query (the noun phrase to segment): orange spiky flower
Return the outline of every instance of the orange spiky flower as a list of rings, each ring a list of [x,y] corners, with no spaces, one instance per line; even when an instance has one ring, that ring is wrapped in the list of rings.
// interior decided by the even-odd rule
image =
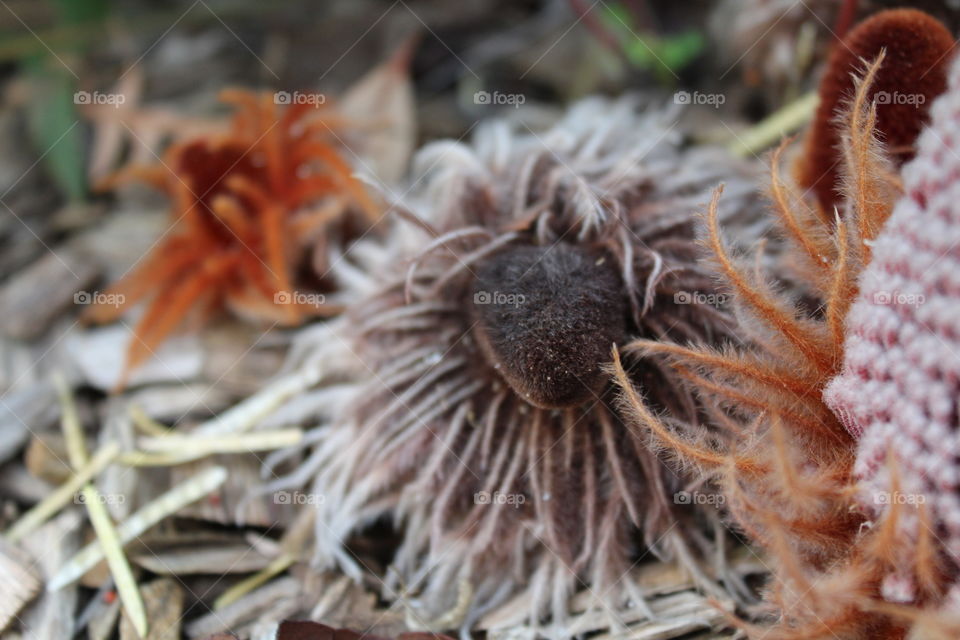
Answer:
[[[815,194],[824,218],[832,221],[834,206],[842,202],[844,193],[838,161],[841,144],[837,117],[854,93],[853,72],[866,60],[874,60],[883,51],[888,64],[870,88],[867,101],[876,100],[877,133],[897,167],[913,157],[915,140],[926,122],[930,103],[946,89],[948,55],[956,42],[947,28],[932,16],[915,9],[894,9],[879,12],[859,24],[842,40],[835,45],[819,88],[820,104],[806,140],[806,150],[797,169],[797,183]]]
[[[307,315],[329,315],[339,310],[316,297],[304,304],[294,293],[295,271],[303,255],[303,242],[322,233],[345,241],[374,222],[376,207],[338,149],[340,137],[334,131],[345,123],[331,108],[306,101],[278,105],[274,95],[227,89],[220,98],[236,109],[227,133],[199,137],[172,144],[159,166],[128,166],[101,184],[104,189],[137,179],[164,191],[172,200],[173,227],[135,269],[111,287],[111,293],[122,294],[120,306],[100,305],[91,307],[85,317],[95,322],[112,322],[133,305],[146,301],[145,311],[133,330],[135,335],[128,349],[124,378],[194,312],[203,317],[223,307],[254,317],[288,325],[300,323]],[[360,210],[359,219],[347,219],[347,211]],[[323,257],[317,266],[324,271]]]
[[[892,162],[877,137],[878,107],[868,99],[886,60],[882,53],[854,83],[855,93],[839,137],[843,153],[840,163],[844,198],[831,224],[780,176],[781,156],[787,142],[773,154],[770,192],[773,208],[798,270],[802,296],[796,301],[779,292],[761,273],[730,254],[721,236],[716,213],[721,191],[716,192],[706,215],[706,243],[715,258],[717,272],[730,289],[741,319],[745,344],[720,350],[636,339],[623,352],[666,357],[697,394],[713,421],[709,428],[695,424],[678,427],[675,420],[652,411],[614,354],[613,368],[623,393],[622,402],[636,424],[681,461],[699,468],[721,486],[733,522],[772,559],[772,575],[765,594],[770,616],[766,625],[734,621],[738,626],[767,639],[858,638],[902,638],[914,611],[883,603],[879,583],[893,560],[895,521],[867,532],[860,530],[867,519],[857,504],[852,473],[855,454],[852,437],[823,400],[822,390],[841,368],[845,341],[844,321],[858,290],[858,277],[870,258],[870,246],[902,190]],[[929,572],[918,604],[935,597],[943,585],[935,572]],[[815,299],[813,308],[801,300]]]

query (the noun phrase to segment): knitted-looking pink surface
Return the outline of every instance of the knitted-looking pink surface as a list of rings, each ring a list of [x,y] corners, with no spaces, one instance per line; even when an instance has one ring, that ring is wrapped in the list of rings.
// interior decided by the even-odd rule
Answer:
[[[909,601],[915,596],[910,561],[920,522],[917,504],[922,502],[929,511],[931,526],[948,554],[960,560],[960,431],[958,427],[958,403],[960,399],[960,63],[951,66],[948,92],[933,103],[931,125],[919,136],[917,157],[903,169],[905,196],[899,201],[874,246],[871,262],[862,274],[860,295],[848,317],[844,367],[841,374],[828,385],[823,397],[859,442],[854,474],[861,483],[864,508],[878,517],[893,500],[906,506],[901,522],[903,569],[883,581],[883,596],[892,601]],[[898,492],[892,487],[888,453],[892,455],[899,478]]]

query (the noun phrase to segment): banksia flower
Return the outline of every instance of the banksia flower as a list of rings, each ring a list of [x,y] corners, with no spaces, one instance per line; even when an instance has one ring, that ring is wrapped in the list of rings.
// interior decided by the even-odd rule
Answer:
[[[308,101],[278,105],[274,95],[225,90],[221,98],[236,109],[228,132],[177,142],[168,149],[160,166],[130,166],[106,181],[104,189],[137,179],[163,191],[172,199],[172,226],[140,264],[110,289],[124,304],[92,306],[87,317],[96,322],[111,322],[139,302],[147,305],[136,326],[127,354],[127,372],[148,358],[154,348],[191,316],[204,317],[225,307],[254,318],[295,325],[307,316],[334,313],[334,307],[322,304],[302,304],[294,294],[297,268],[302,268],[306,244],[320,236],[325,243],[348,240],[373,223],[376,208],[341,153],[335,130],[344,123],[341,117]],[[320,274],[326,270],[325,255],[319,258]]]
[[[632,103],[582,102],[549,131],[520,133],[503,122],[481,126],[473,146],[450,142],[433,143],[419,154],[421,176],[410,204],[398,212],[407,220],[385,245],[363,244],[355,252],[373,278],[362,287],[370,294],[334,323],[307,331],[293,361],[319,379],[315,411],[327,416],[309,438],[316,448],[291,476],[270,489],[298,486],[313,478],[312,491],[321,495],[316,530],[320,563],[334,561],[357,577],[360,569],[343,549],[343,539],[377,517],[391,516],[403,532],[393,563],[393,580],[418,592],[433,614],[452,607],[452,597],[469,585],[462,627],[468,629],[481,613],[519,593],[525,598],[517,622],[553,619],[548,634],[566,638],[576,631],[563,627],[569,595],[583,583],[606,595],[592,606],[617,609],[629,599],[643,608],[641,593],[628,571],[645,546],[657,554],[681,561],[704,587],[718,593],[717,581],[730,577],[705,568],[706,555],[716,553],[703,528],[716,516],[711,507],[675,505],[674,496],[688,480],[672,472],[622,420],[608,368],[611,348],[634,338],[711,343],[732,334],[732,318],[716,305],[715,284],[698,258],[694,215],[719,181],[729,182],[730,208],[749,220],[755,201],[747,169],[718,150],[682,149],[666,112],[638,116]],[[627,379],[644,389],[652,404],[685,420],[697,420],[695,397],[661,361],[625,354]]]
[[[955,138],[960,118],[960,64],[952,64],[949,91],[932,105],[932,125],[919,138],[917,156],[903,171],[905,196],[898,202],[886,226],[873,245],[873,260],[862,276],[860,295],[850,311],[843,371],[828,387],[824,397],[859,443],[854,474],[860,485],[860,503],[884,541],[882,594],[888,601],[913,605],[942,601],[947,587],[954,616],[960,595],[960,472],[957,461],[960,444],[957,403],[960,392],[960,342],[956,320],[960,311],[960,211],[957,201],[960,167]],[[954,617],[951,638],[960,630],[960,621]]]
[[[618,360],[614,364],[624,395],[622,401],[638,424],[684,461],[697,466],[722,486],[731,517],[753,543],[767,550],[775,561],[774,574],[765,594],[775,620],[767,627],[748,627],[764,638],[882,638],[903,636],[903,621],[878,612],[877,537],[862,536],[863,513],[856,508],[852,480],[854,445],[852,437],[824,401],[821,392],[843,363],[846,317],[859,289],[858,276],[870,259],[872,242],[886,221],[900,192],[895,171],[876,136],[877,106],[868,99],[877,78],[886,72],[887,59],[881,54],[855,82],[856,91],[843,121],[841,169],[844,198],[830,224],[779,175],[783,147],[772,156],[770,195],[779,225],[792,250],[785,257],[797,270],[800,288],[798,300],[778,291],[753,265],[741,264],[722,239],[716,211],[721,196],[718,191],[707,213],[707,242],[714,254],[717,272],[730,288],[747,345],[716,350],[697,345],[685,346],[639,340],[626,345],[622,352],[667,356],[710,411],[712,430],[695,423],[680,427],[649,406]]]
[[[842,130],[837,120],[854,94],[854,73],[860,70],[865,61],[873,61],[884,51],[886,63],[883,72],[878,75],[865,100],[876,102],[876,135],[897,167],[913,156],[915,141],[927,119],[927,112],[933,99],[945,91],[948,57],[956,41],[939,21],[925,13],[914,9],[895,9],[880,12],[862,22],[834,47],[819,88],[820,103],[806,141],[806,148],[798,169],[798,182],[803,188],[813,190],[825,220],[832,220],[834,207],[843,202],[845,190],[841,182],[842,173],[838,163]]]

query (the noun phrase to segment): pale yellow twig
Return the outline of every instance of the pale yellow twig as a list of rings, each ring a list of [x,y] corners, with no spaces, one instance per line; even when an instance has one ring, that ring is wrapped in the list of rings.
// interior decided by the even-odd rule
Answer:
[[[72,392],[66,380],[62,374],[57,373],[52,378],[57,391],[61,408],[61,425],[64,435],[69,461],[71,466],[75,472],[88,463],[88,454],[83,433],[82,426]]]
[[[743,157],[753,155],[774,145],[784,137],[796,131],[812,119],[819,103],[819,96],[814,92],[810,92],[778,110],[754,126],[739,135],[729,145],[730,151],[736,155]]]
[[[207,435],[198,436],[182,434],[178,434],[159,437],[143,437],[138,442],[140,449],[147,452],[168,453],[189,453],[193,455],[207,455],[229,453],[241,453],[253,451],[277,449],[298,444],[304,435],[301,429],[282,429],[271,431],[263,431],[239,434]]]
[[[228,606],[262,585],[291,566],[295,561],[295,556],[285,553],[278,557],[263,569],[231,587],[215,600],[213,610],[219,610]]]
[[[210,468],[192,477],[161,495],[139,509],[120,524],[117,530],[120,541],[125,544],[142,534],[158,522],[182,508],[208,494],[217,488],[226,480],[227,474],[226,469],[218,466]],[[54,591],[74,582],[103,559],[103,551],[100,545],[92,542],[82,549],[61,568],[48,582],[47,590]]]
[[[129,414],[134,426],[141,430],[147,435],[157,437],[165,437],[174,433],[171,429],[156,421],[146,414],[144,410],[137,405],[130,405],[129,410]]]
[[[121,603],[141,638],[147,635],[147,619],[145,609],[137,583],[123,550],[119,535],[97,491],[88,484],[82,491],[86,507],[115,584]]]
[[[41,525],[63,507],[94,477],[113,461],[119,453],[119,445],[114,442],[109,442],[102,447],[93,455],[88,464],[84,466],[66,482],[52,492],[27,512],[7,531],[6,536],[8,540],[15,542]]]

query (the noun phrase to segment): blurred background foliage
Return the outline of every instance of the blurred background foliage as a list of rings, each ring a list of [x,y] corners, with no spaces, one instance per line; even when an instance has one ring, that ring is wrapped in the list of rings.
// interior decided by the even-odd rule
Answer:
[[[27,150],[43,176],[22,182],[14,169],[4,183],[3,150],[0,146],[0,201],[11,206],[6,196],[39,180],[51,188],[32,204],[47,211],[59,204],[78,205],[91,199],[87,167],[97,126],[74,98],[76,91],[116,91],[123,82],[138,83],[138,104],[159,105],[190,115],[217,111],[216,92],[227,85],[278,89],[319,88],[333,92],[348,85],[413,34],[419,39],[412,62],[420,140],[463,136],[480,119],[502,108],[476,104],[473,95],[480,90],[524,95],[525,118],[548,115],[574,99],[590,93],[645,92],[668,100],[677,89],[722,92],[726,99],[719,108],[694,109],[692,132],[704,140],[724,140],[798,97],[809,88],[817,63],[836,30],[857,16],[894,3],[883,0],[684,0],[471,0],[460,2],[433,0],[6,0],[0,7],[0,81],[3,86],[0,131],[12,153]],[[912,2],[947,20],[956,29],[958,11],[947,1]],[[26,219],[33,210],[13,208]]]

